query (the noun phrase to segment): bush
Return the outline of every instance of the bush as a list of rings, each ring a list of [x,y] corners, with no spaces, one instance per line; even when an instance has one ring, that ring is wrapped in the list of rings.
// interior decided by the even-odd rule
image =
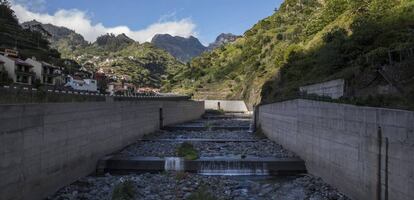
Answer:
[[[199,158],[199,156],[198,152],[191,143],[185,142],[178,147],[177,152],[177,153],[179,157],[183,157],[187,160],[195,160]]]
[[[202,186],[198,189],[187,198],[187,200],[215,200],[217,199],[214,195],[209,192],[208,187],[204,186]]]
[[[119,184],[114,188],[112,196],[112,200],[131,200],[135,199],[136,192],[134,187],[134,183],[131,181],[126,181]]]

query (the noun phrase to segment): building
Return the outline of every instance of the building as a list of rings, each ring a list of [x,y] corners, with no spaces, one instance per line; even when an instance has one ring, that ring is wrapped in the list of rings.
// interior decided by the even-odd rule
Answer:
[[[5,69],[4,64],[6,64],[2,61],[0,61],[0,85],[3,84],[7,84],[11,83],[11,82],[8,75],[7,71]]]
[[[112,82],[108,84],[106,92],[110,94],[111,95],[115,95],[113,94],[120,95],[135,95],[136,93],[136,87],[134,84],[128,83],[127,83]]]
[[[33,82],[35,78],[35,74],[33,70],[33,66],[25,61],[18,58],[18,52],[13,50],[10,50],[6,49],[4,53],[4,55],[0,55],[0,61],[3,62],[3,66],[8,75],[13,81],[14,83],[26,85],[32,85]]]
[[[147,87],[143,87],[145,88],[139,88],[137,89],[137,93],[149,95],[159,94],[160,93],[160,89]]]
[[[0,71],[5,71],[4,62],[0,60]]]
[[[84,79],[91,79],[93,75],[93,73],[89,71],[84,67],[81,67],[80,69],[74,72],[74,75],[80,77]]]
[[[54,66],[51,64],[44,62],[35,60],[37,59],[35,58],[27,59],[25,61],[33,66],[33,71],[34,71],[36,75],[36,79],[40,80],[40,84],[41,83],[45,85],[53,85],[53,86],[57,85],[61,85],[65,84],[65,81],[61,70],[60,67]]]
[[[127,90],[123,88],[122,83],[114,82],[110,82],[112,83],[108,83],[106,92],[110,94],[110,95],[119,94],[121,93],[122,94]]]
[[[83,79],[79,77],[75,76],[73,77],[69,75],[68,75],[66,79],[67,83],[66,81],[65,87],[71,88],[73,90],[78,91],[93,92],[97,92],[97,81],[93,79]]]

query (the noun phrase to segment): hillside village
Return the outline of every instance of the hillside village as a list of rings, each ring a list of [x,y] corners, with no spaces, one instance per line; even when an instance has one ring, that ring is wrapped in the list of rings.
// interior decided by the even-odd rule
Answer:
[[[45,89],[62,90],[73,91],[108,94],[113,95],[134,95],[138,94],[145,95],[152,95],[159,94],[160,90],[156,88],[142,87],[138,87],[129,82],[132,80],[127,76],[118,76],[109,71],[105,72],[102,68],[97,71],[91,71],[84,67],[70,73],[65,73],[65,68],[60,66],[55,65],[39,60],[34,57],[25,59],[20,57],[18,51],[9,49],[6,49],[0,53],[0,71],[3,85],[12,86],[36,88],[41,87]]]

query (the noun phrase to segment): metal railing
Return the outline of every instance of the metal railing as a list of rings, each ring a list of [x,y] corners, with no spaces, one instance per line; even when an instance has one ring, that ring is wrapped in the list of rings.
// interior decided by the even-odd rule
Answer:
[[[182,95],[170,95],[166,96],[160,95],[114,95],[104,94],[93,92],[80,91],[60,90],[51,90],[53,89],[41,90],[31,87],[3,86],[0,89],[0,103],[36,103],[59,102],[83,102],[106,101],[128,101],[151,100],[176,101],[182,101],[191,99],[191,97]]]

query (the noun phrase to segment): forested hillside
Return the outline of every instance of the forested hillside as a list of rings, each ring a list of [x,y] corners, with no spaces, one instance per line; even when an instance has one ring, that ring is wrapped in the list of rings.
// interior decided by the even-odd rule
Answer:
[[[49,41],[43,38],[41,33],[35,31],[25,30],[20,26],[18,21],[15,16],[13,10],[11,10],[8,1],[0,0],[0,49],[9,48],[13,49],[15,48],[19,50],[21,56],[26,57],[30,57],[34,56],[40,59],[51,62],[60,62],[60,55],[58,51],[49,47]]]
[[[372,82],[377,76],[379,66],[388,66],[390,62],[389,54],[397,52],[399,59],[395,60],[389,73],[393,74],[403,92],[396,94],[397,104],[405,104],[414,101],[414,70],[410,48],[414,47],[414,1],[409,0],[286,0],[273,15],[261,21],[245,33],[243,37],[232,43],[193,59],[184,71],[177,72],[164,87],[181,92],[190,93],[200,98],[206,97],[215,98],[214,93],[223,98],[243,98],[252,104],[272,102],[297,96],[300,86],[343,77],[349,85],[349,91],[356,97],[368,94],[373,98],[380,96],[371,90],[382,81]]]

